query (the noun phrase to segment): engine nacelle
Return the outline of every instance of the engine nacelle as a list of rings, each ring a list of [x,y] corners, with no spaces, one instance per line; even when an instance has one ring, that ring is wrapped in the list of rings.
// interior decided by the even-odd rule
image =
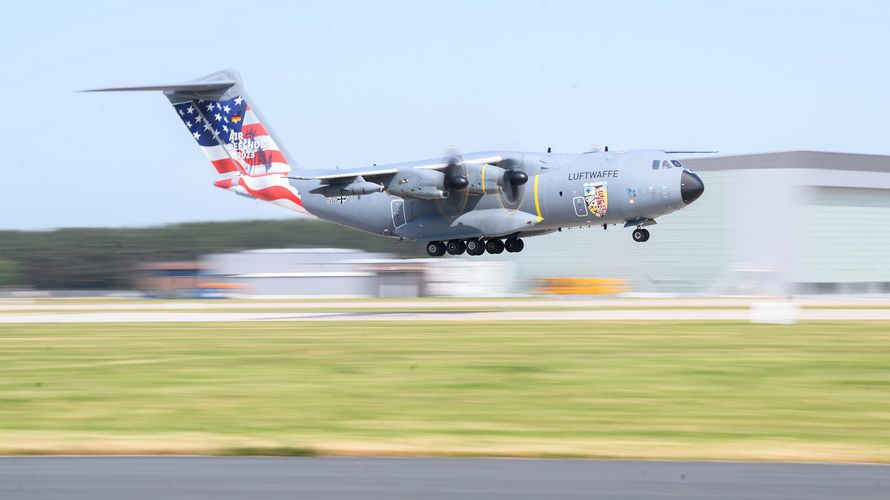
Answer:
[[[400,170],[395,174],[386,186],[386,191],[393,195],[405,198],[432,199],[442,199],[447,198],[449,194],[445,187],[445,174],[441,171],[409,168]]]
[[[472,194],[480,195],[488,193],[496,193],[501,185],[504,181],[506,171],[502,168],[490,165],[484,165],[472,164],[466,166],[467,172],[467,178],[469,182],[467,189]]]
[[[385,187],[380,184],[366,181],[361,175],[344,184],[326,184],[309,191],[314,194],[321,194],[327,197],[335,197],[343,195],[365,195],[383,191]]]
[[[364,179],[358,178],[361,179],[341,187],[340,190],[343,195],[357,195],[370,194],[383,191],[384,187],[382,185],[375,183],[362,180]]]

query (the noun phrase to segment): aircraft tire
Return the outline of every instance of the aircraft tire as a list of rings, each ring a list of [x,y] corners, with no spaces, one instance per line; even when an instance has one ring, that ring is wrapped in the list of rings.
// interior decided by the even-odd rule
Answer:
[[[506,250],[511,253],[517,253],[522,251],[524,247],[524,243],[520,238],[512,237],[505,240],[504,245]]]
[[[466,241],[466,250],[467,254],[474,256],[482,255],[485,251],[485,247],[482,241],[478,239],[471,239]]]
[[[429,256],[434,257],[438,257],[442,256],[446,252],[446,248],[445,244],[440,241],[432,241],[427,243],[426,250]]]
[[[521,239],[514,237],[506,239],[504,245],[506,250],[511,253],[517,253],[522,251],[524,247],[524,243]]]
[[[485,242],[485,249],[488,253],[493,254],[501,254],[504,250],[504,243],[499,239],[495,238],[491,238]]]
[[[650,232],[646,229],[642,229],[642,230],[644,234],[644,239],[641,241],[645,242],[649,240],[650,236]]]
[[[646,233],[649,231],[645,231],[647,230],[640,228],[638,228],[633,231],[632,236],[633,240],[636,242],[642,242],[646,241]]]
[[[466,245],[463,241],[459,240],[449,240],[446,244],[446,251],[451,255],[460,255],[464,253],[466,249]]]

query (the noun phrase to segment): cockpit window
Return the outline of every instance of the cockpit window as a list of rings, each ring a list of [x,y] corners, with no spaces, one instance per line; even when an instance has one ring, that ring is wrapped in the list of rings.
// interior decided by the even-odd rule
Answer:
[[[657,170],[659,168],[660,162],[659,160],[653,160],[652,167],[653,170]]]
[[[663,160],[662,163],[662,168],[671,168],[671,164],[667,161],[669,160]]]
[[[675,167],[679,168],[683,168],[683,165],[677,160],[671,160],[671,162]]]

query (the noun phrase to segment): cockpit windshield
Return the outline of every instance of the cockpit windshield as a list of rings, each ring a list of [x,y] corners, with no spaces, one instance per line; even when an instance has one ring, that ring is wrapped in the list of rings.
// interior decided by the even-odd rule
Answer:
[[[669,160],[665,159],[663,160],[653,160],[652,165],[652,170],[677,168],[684,169],[684,165],[678,160]]]

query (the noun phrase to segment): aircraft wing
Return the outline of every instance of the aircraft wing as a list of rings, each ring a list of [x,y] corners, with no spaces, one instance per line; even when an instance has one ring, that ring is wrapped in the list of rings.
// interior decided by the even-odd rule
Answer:
[[[327,183],[335,184],[349,181],[357,177],[370,178],[388,176],[398,172],[398,168],[354,168],[350,169],[341,169],[292,172],[289,178],[307,180],[318,180]]]
[[[401,170],[408,169],[439,170],[446,168],[450,163],[446,158],[427,162],[404,164],[396,164],[378,167],[370,167],[346,169],[333,169],[310,171],[292,171],[288,178],[308,180],[318,180],[327,184],[337,184],[348,183],[360,176],[369,182],[373,182],[395,174]],[[504,159],[500,156],[488,156],[479,158],[463,159],[462,164],[483,164],[496,165]]]

